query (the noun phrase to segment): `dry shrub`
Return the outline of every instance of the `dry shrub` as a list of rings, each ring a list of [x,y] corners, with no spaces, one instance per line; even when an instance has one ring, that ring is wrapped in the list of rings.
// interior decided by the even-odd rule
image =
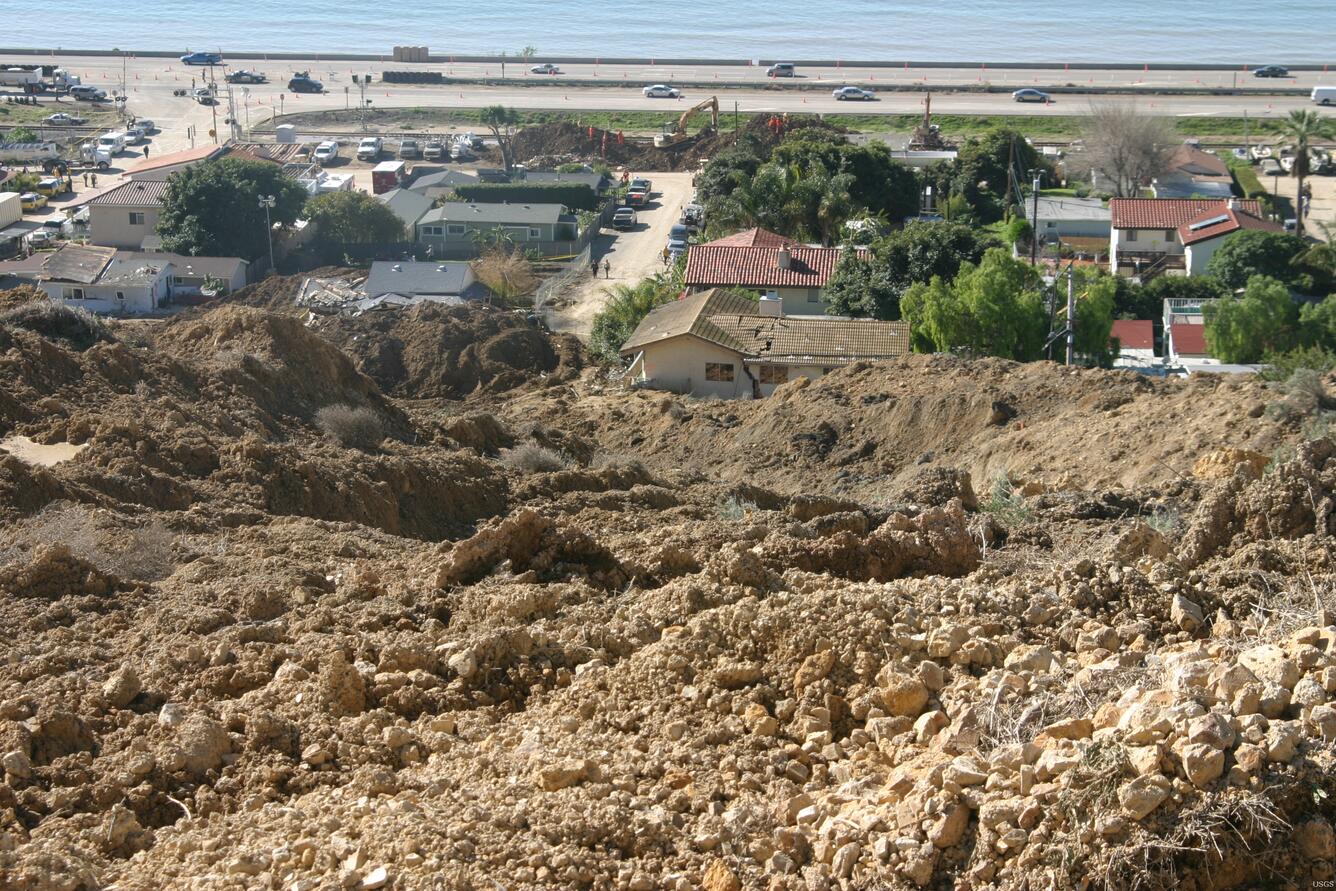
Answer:
[[[535,443],[525,443],[503,453],[502,460],[505,465],[513,469],[531,473],[542,472],[552,472],[568,468],[571,462],[568,456]]]
[[[341,404],[324,407],[317,412],[316,423],[327,436],[346,447],[369,451],[378,448],[384,438],[383,426],[379,415],[370,408]]]
[[[485,285],[504,303],[511,304],[533,294],[539,285],[539,278],[534,274],[531,262],[519,250],[511,251],[500,248],[493,248],[484,252],[472,264],[475,275]]]
[[[83,308],[72,308],[48,300],[30,302],[0,313],[0,326],[20,328],[32,331],[46,338],[64,341],[77,350],[85,350],[99,342],[114,342],[115,338],[104,320]]]
[[[105,574],[128,581],[157,581],[175,572],[177,561],[174,551],[175,536],[160,520],[153,520],[142,526],[129,528],[99,522],[88,508],[76,505],[61,504],[49,506],[25,524],[11,547],[0,551],[0,564],[26,559],[26,554],[46,545],[60,544],[69,548],[71,554],[88,562]]]

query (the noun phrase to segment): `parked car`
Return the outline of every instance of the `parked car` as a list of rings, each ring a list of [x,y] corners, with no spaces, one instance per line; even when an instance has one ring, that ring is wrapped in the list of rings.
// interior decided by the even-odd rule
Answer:
[[[191,92],[192,97],[198,102],[203,105],[208,105],[213,104],[216,100],[214,90],[212,85],[207,85],[202,87],[194,88]]]
[[[225,79],[230,83],[239,84],[262,84],[267,82],[267,76],[259,72],[242,69],[238,69],[227,74]]]
[[[642,88],[643,95],[648,98],[679,98],[681,94],[679,90],[670,86],[662,84],[657,84]]]
[[[145,132],[137,125],[129,128],[125,132],[125,143],[128,145],[139,145],[145,141]]]
[[[212,66],[222,64],[222,56],[218,53],[196,51],[180,57],[180,61],[186,65],[197,65]]]
[[[1012,96],[1015,101],[1020,102],[1038,102],[1047,103],[1051,101],[1051,97],[1048,93],[1032,88],[1023,88],[1013,92]]]
[[[448,156],[444,145],[439,141],[430,141],[423,147],[423,157],[427,160],[445,160]]]
[[[456,141],[463,142],[473,149],[478,150],[483,149],[485,145],[483,138],[471,132],[466,132],[456,137]]]
[[[57,113],[51,115],[44,119],[44,123],[50,126],[75,126],[87,123],[85,118],[76,114]]]
[[[150,134],[158,128],[153,120],[145,118],[135,118],[135,126],[139,129],[146,135]]]
[[[378,137],[365,137],[360,142],[355,156],[360,160],[369,161],[373,161],[379,158],[383,148],[383,141]]]
[[[421,150],[418,142],[414,139],[407,138],[400,141],[398,155],[400,159],[413,159],[421,157]]]
[[[57,233],[51,229],[45,228],[41,228],[33,231],[28,234],[27,239],[29,245],[32,249],[36,249],[49,246],[55,242],[57,237]]]
[[[615,229],[626,231],[635,229],[638,223],[638,216],[636,210],[631,207],[621,207],[616,210],[613,215],[611,225]]]
[[[20,197],[21,210],[26,211],[36,211],[47,205],[48,201],[47,196],[39,194],[35,192],[22,193]]]
[[[309,73],[302,72],[294,75],[289,81],[287,85],[288,90],[295,93],[324,93],[323,83],[310,77]]]
[[[338,158],[338,144],[334,141],[324,141],[318,144],[313,154],[314,160],[323,165],[327,165]]]
[[[877,97],[871,90],[850,86],[845,86],[834,90],[832,94],[836,100],[845,101],[874,101]]]
[[[771,65],[767,69],[765,74],[769,77],[792,77],[796,76],[796,66],[792,63],[779,62]]]
[[[531,68],[529,73],[537,74],[556,75],[562,73],[558,66],[551,63],[542,63]]]
[[[1255,69],[1253,73],[1254,77],[1261,78],[1280,78],[1289,77],[1290,73],[1288,69],[1282,66],[1276,65],[1266,65]]]
[[[685,224],[675,224],[671,227],[668,239],[668,248],[670,253],[685,251],[687,248],[690,232]]]
[[[451,145],[450,155],[451,159],[458,162],[461,162],[473,160],[475,156],[469,143],[461,141],[456,141]]]
[[[57,176],[41,178],[34,188],[34,191],[41,195],[52,197],[61,194],[67,190],[68,184],[65,177]]]

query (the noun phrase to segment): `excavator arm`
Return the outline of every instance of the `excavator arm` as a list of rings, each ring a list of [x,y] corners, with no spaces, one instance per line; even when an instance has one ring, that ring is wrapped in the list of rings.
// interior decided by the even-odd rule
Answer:
[[[719,105],[717,97],[710,97],[687,110],[682,114],[672,132],[668,132],[668,125],[664,127],[665,132],[655,137],[655,146],[660,147],[670,147],[688,141],[687,126],[693,116],[709,109],[711,117],[711,127],[717,131],[719,119]]]

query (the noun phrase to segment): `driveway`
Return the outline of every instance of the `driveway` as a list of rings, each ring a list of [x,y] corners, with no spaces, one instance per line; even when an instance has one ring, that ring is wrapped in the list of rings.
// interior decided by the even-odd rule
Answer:
[[[633,171],[633,175],[651,178],[654,196],[649,205],[638,210],[638,229],[626,232],[606,229],[594,240],[592,255],[601,265],[598,280],[586,279],[567,291],[547,316],[548,325],[555,331],[575,334],[583,340],[589,337],[594,317],[607,300],[606,290],[612,285],[632,285],[664,268],[661,252],[666,245],[670,228],[680,220],[682,208],[693,195],[690,172],[652,173]],[[606,277],[601,266],[606,260],[610,265],[610,276]]]

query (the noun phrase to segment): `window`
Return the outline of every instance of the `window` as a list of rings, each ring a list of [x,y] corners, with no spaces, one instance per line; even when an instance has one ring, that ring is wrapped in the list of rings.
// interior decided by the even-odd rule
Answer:
[[[759,382],[762,384],[781,384],[787,382],[788,376],[788,371],[787,366],[777,365],[763,365],[759,367]]]
[[[421,231],[424,236],[440,236],[442,233],[442,228],[439,226],[423,226]]]
[[[116,291],[116,299],[120,301],[125,301],[125,293],[121,291]]]
[[[145,225],[145,214],[141,212],[129,212],[129,224],[135,226],[140,226]]]
[[[730,363],[706,363],[705,377],[706,381],[717,382],[730,382],[734,381],[734,376],[735,366]]]
[[[1128,229],[1130,230],[1126,230],[1125,241],[1130,242],[1137,242],[1137,230],[1133,229]]]
[[[72,300],[81,300],[85,299],[84,289],[67,287],[62,289],[62,295],[63,299]]]
[[[807,303],[819,303],[821,300],[821,293],[820,289],[807,289],[806,298]]]
[[[541,230],[537,228],[530,227],[528,231],[529,239],[532,240],[540,240],[542,236]]]
[[[463,235],[466,231],[466,226],[462,224],[450,224],[446,226],[446,233],[453,235]]]

